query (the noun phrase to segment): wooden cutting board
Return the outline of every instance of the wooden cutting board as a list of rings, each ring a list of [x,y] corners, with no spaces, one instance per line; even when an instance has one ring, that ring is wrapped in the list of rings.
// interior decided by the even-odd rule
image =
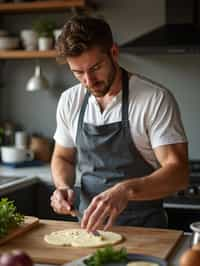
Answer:
[[[26,232],[30,230],[38,224],[39,224],[39,220],[38,218],[29,216],[25,216],[25,219],[23,224],[22,224],[18,227],[9,231],[9,232],[5,237],[1,238],[0,239],[0,245],[1,245],[20,235],[21,235]]]
[[[18,248],[27,252],[35,262],[39,263],[56,264],[61,264],[75,260],[92,253],[97,249],[94,248],[82,248],[63,246],[64,247],[51,245],[45,242],[43,238],[45,234],[49,234],[53,231],[67,229],[80,228],[80,224],[73,222],[68,222],[48,220],[41,220],[38,226],[22,236],[19,236],[1,246],[1,251],[7,251]],[[159,229],[148,229],[146,228],[117,226],[112,228],[112,231],[117,232],[123,235],[124,241],[115,247],[126,247],[129,253],[138,253],[148,255],[153,255],[165,259],[167,258],[174,248],[183,234],[182,231]]]

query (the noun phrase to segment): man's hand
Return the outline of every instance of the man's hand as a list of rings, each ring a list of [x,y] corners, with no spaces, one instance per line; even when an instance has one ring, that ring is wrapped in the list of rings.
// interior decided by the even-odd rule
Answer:
[[[81,223],[81,227],[86,229],[88,231],[95,232],[99,227],[103,226],[104,230],[106,230],[113,225],[114,222],[118,216],[126,207],[128,203],[128,194],[124,185],[125,184],[120,183],[107,190],[95,197],[93,199],[91,203],[87,209],[85,210],[83,218]]]
[[[75,195],[74,191],[70,188],[69,187],[65,187],[65,188],[56,189],[51,197],[51,206],[56,213],[63,214],[69,214],[71,213],[71,209],[73,205],[75,199]]]

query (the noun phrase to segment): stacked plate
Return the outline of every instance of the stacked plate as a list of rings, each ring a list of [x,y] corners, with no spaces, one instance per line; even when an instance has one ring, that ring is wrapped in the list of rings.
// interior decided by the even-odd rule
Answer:
[[[4,50],[15,49],[19,47],[19,38],[15,37],[4,36],[0,36],[0,50]]]
[[[19,47],[19,38],[15,37],[8,36],[8,32],[5,30],[1,30],[0,28],[0,50],[2,50],[15,49]]]

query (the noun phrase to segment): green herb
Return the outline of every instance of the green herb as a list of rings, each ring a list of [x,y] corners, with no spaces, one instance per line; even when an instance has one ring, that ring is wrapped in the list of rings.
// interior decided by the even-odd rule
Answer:
[[[113,246],[107,246],[106,248],[97,250],[93,255],[84,261],[84,263],[88,266],[101,266],[106,263],[125,262],[127,261],[127,252],[125,248],[121,248],[120,250],[115,250],[111,247]]]
[[[24,221],[24,215],[21,214],[17,212],[16,206],[14,205],[14,201],[10,201],[6,198],[2,198],[0,201],[0,238],[6,235],[10,229],[11,229],[18,226],[19,225]]]

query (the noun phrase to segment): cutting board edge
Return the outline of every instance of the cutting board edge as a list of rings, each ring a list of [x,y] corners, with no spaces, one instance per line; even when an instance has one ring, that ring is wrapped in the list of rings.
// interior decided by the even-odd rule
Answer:
[[[16,237],[23,234],[28,231],[35,227],[35,226],[40,223],[38,222],[40,221],[39,218],[32,216],[23,216],[25,217],[25,221],[23,225],[20,228],[20,226],[15,229],[14,229],[11,231],[10,231],[9,235],[6,236],[1,239],[0,240],[0,245],[2,245]],[[32,219],[32,223],[31,221]]]
[[[31,237],[29,237],[29,234],[25,234],[25,237],[21,238],[19,242],[17,238],[6,245],[5,245],[4,249],[6,252],[6,248],[13,249],[17,243],[21,246],[19,247],[23,249],[33,258],[34,262],[48,264],[54,264],[61,265],[76,259],[93,253],[97,249],[86,250],[89,252],[77,252],[78,257],[69,255],[72,251],[71,248],[67,249],[63,248],[63,252],[65,253],[64,257],[60,258],[62,252],[58,251],[63,247],[56,247],[58,248],[51,247],[48,251],[48,247],[46,250],[46,244],[42,245],[44,250],[38,249],[38,245],[34,247],[34,243],[32,240],[32,236],[37,235],[37,239],[42,239],[44,234],[63,228],[70,228],[75,226],[76,228],[80,226],[78,223],[62,221],[41,219],[38,227],[30,232]],[[161,256],[157,255],[158,257],[163,258],[167,260],[167,256],[172,253],[169,248],[174,250],[175,244],[177,244],[179,240],[183,233],[182,231],[178,230],[166,229],[146,228],[136,227],[138,228],[130,227],[131,231],[127,230],[127,227],[121,227],[121,232],[118,232],[124,235],[130,235],[131,232],[136,233],[140,237],[141,232],[146,234],[146,232],[150,232],[150,237],[155,234],[155,240],[156,238],[160,239],[159,235],[161,236],[161,240],[167,238],[171,243],[167,244],[165,241],[166,247],[164,255],[159,252],[157,253],[155,252],[149,254],[148,249],[146,254],[156,256],[155,254],[161,254]],[[129,246],[131,242],[131,238],[130,237],[125,245]],[[44,253],[47,254],[44,251],[50,252],[47,257],[43,257]],[[28,243],[29,240],[32,246],[25,245],[23,244]],[[25,243],[24,239],[28,238]],[[66,257],[66,252],[69,253]],[[134,252],[130,250],[129,253]],[[117,232],[119,230],[113,230]],[[123,243],[119,243],[119,247],[120,245]],[[168,230],[167,235],[165,234]]]
[[[183,237],[184,235],[184,231],[180,230],[176,230],[176,232],[180,232],[180,234],[178,238],[176,240],[174,244],[173,249],[170,249],[168,253],[166,255],[166,260],[168,260],[170,256],[171,256],[173,252],[175,252],[176,249],[179,243]]]

